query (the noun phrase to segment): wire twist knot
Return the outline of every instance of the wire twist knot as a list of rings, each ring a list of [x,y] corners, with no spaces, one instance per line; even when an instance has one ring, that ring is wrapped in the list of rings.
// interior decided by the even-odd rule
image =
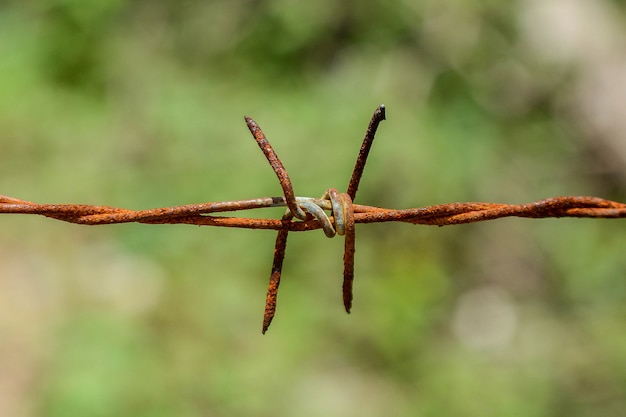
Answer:
[[[304,221],[313,219],[317,220],[326,236],[331,238],[337,235],[343,236],[346,232],[346,211],[352,211],[352,201],[347,193],[340,193],[334,188],[329,188],[320,199],[314,199],[306,197],[296,197],[296,204],[307,215]],[[290,209],[287,209],[286,215],[292,215]],[[331,212],[331,217],[326,213],[326,209]]]

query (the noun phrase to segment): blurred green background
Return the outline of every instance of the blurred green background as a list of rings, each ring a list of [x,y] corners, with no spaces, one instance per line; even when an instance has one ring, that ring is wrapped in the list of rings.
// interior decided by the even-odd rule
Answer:
[[[378,104],[386,103],[388,118],[380,127],[356,202],[400,209],[458,201],[527,202],[558,195],[592,195],[626,202],[626,6],[618,0],[484,1],[382,0],[297,2],[285,0],[159,1],[89,0],[3,1],[0,5],[0,194],[38,202],[102,204],[135,209],[280,195],[279,184],[242,121],[245,113],[259,122],[289,171],[298,195],[319,196],[329,187],[345,188],[369,118]],[[619,220],[557,219],[539,220],[515,219],[441,228],[400,224],[358,226],[354,313],[346,315],[341,304],[342,239],[327,240],[321,232],[290,235],[277,315],[267,335],[260,335],[275,232],[162,225],[77,226],[37,217],[0,215],[0,416],[623,416],[626,409],[626,222]],[[270,210],[261,214],[276,218],[283,210]]]

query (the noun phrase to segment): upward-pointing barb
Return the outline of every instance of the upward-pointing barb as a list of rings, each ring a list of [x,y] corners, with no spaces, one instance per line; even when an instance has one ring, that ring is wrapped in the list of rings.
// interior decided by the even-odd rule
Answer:
[[[349,184],[347,189],[347,193],[354,202],[360,181],[364,170],[364,168],[380,122],[386,119],[385,107],[382,103],[375,111],[368,126],[361,148],[359,152]]]
[[[254,138],[267,159],[278,178],[283,191],[288,208],[294,215],[296,217],[302,220],[306,219],[306,215],[301,208],[297,205],[291,181],[285,168],[261,129],[255,121],[248,116],[244,116],[247,125]]]

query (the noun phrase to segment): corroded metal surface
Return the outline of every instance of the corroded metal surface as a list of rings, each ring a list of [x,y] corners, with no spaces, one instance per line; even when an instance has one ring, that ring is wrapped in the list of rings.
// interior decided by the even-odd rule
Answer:
[[[364,169],[378,126],[385,117],[385,107],[381,105],[376,109],[367,129],[346,193],[340,193],[335,189],[326,190],[322,198],[296,197],[289,177],[281,161],[256,122],[248,117],[244,117],[249,129],[277,176],[285,196],[232,201],[214,202],[136,211],[106,206],[95,206],[79,204],[40,204],[0,195],[0,213],[11,214],[35,214],[71,223],[93,225],[135,222],[149,224],[189,224],[193,225],[255,229],[269,229],[278,231],[264,314],[262,333],[266,332],[276,312],[277,298],[288,235],[291,231],[308,231],[322,228],[327,237],[333,237],[337,234],[345,236],[344,258],[343,301],[346,312],[350,312],[353,295],[355,240],[355,224],[400,221],[414,224],[444,226],[486,221],[506,217],[547,218],[554,217],[626,218],[626,204],[594,197],[576,196],[554,197],[531,203],[517,205],[474,202],[454,203],[399,210],[353,204]],[[288,207],[283,219],[264,219],[231,217],[214,214],[270,207]]]

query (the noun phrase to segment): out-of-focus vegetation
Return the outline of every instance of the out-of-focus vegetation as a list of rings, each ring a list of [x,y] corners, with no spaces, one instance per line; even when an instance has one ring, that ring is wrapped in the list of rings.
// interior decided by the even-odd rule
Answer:
[[[398,208],[468,200],[520,203],[557,195],[594,195],[626,201],[626,107],[625,12],[621,2],[604,0],[436,1],[223,1],[15,0],[0,4],[0,193],[37,202],[105,204],[137,209],[209,201],[280,195],[280,187],[242,121],[244,112],[257,119],[288,168],[298,195],[318,196],[328,187],[344,188],[370,115],[379,103],[387,104],[388,120],[381,125],[357,200],[363,203]],[[0,216],[0,415],[13,416],[534,416],[622,416],[626,406],[626,221],[513,219],[444,228],[391,224],[358,226],[354,314],[345,315],[340,300],[342,242],[315,232],[290,236],[277,316],[268,334],[261,337],[261,317],[275,233],[177,226],[122,225],[91,227],[70,225],[43,218]]]

